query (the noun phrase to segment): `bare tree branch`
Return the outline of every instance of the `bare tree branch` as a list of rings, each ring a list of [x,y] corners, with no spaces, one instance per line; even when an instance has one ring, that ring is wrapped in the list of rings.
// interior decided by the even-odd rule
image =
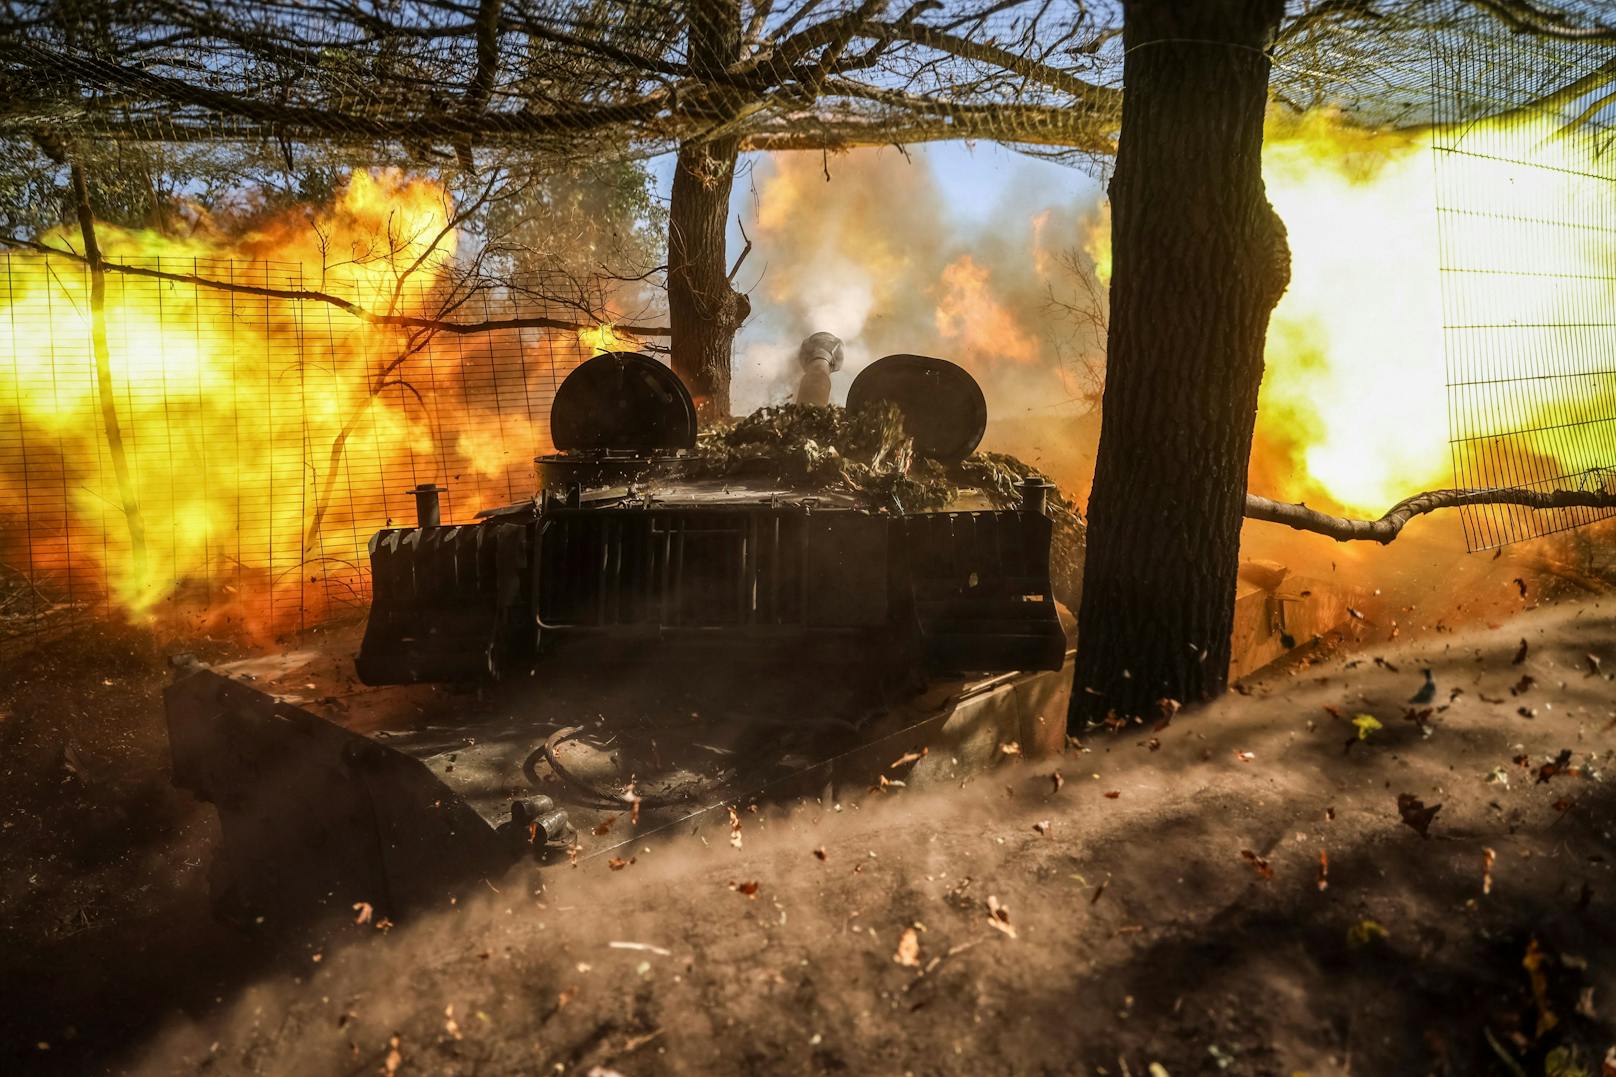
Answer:
[[[1540,7],[1525,0],[1470,0],[1473,4],[1486,9],[1516,30],[1541,36],[1570,40],[1594,42],[1616,42],[1616,27],[1598,25],[1588,26],[1574,26],[1559,13]]]
[[[1297,530],[1309,531],[1342,541],[1374,541],[1386,544],[1394,540],[1409,521],[1415,517],[1443,509],[1478,505],[1515,505],[1538,510],[1577,508],[1616,509],[1616,489],[1580,490],[1560,489],[1548,491],[1517,489],[1444,489],[1420,493],[1398,503],[1377,520],[1357,519],[1330,515],[1302,504],[1285,503],[1248,493],[1244,514],[1247,519],[1283,524]]]
[[[328,304],[373,325],[438,331],[458,335],[470,335],[526,328],[551,329],[575,332],[598,327],[596,323],[585,323],[538,316],[487,319],[474,322],[460,322],[416,315],[374,312],[342,296],[315,289],[287,289],[245,284],[142,266],[102,261],[104,271],[161,280],[230,292],[297,301],[314,301]],[[86,256],[72,250],[18,237],[0,235],[0,245],[30,250],[87,264],[91,261]],[[666,337],[670,334],[667,326],[615,325],[622,332],[636,336]]]

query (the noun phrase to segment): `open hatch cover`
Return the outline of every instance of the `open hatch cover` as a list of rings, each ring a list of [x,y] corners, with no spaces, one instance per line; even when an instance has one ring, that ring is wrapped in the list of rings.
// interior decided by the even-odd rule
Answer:
[[[645,452],[691,448],[694,444],[697,424],[695,407],[687,388],[671,370],[646,354],[613,351],[596,356],[575,367],[556,390],[550,413],[551,441],[560,451],[609,450]]]
[[[878,359],[858,374],[848,392],[847,405],[850,412],[883,400],[895,404],[904,417],[905,431],[912,438],[916,454],[948,464],[964,459],[978,446],[986,430],[987,412],[985,398],[974,378],[960,366],[939,358],[910,354],[894,354]]]

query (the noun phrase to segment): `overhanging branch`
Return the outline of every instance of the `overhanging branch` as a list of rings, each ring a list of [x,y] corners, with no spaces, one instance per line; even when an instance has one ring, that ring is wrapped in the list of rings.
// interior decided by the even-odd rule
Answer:
[[[417,315],[375,312],[342,296],[315,289],[281,288],[238,283],[202,276],[102,260],[99,264],[103,271],[178,283],[227,292],[296,301],[308,301],[328,304],[372,325],[410,329],[425,329],[457,335],[469,335],[527,328],[548,329],[573,332],[596,329],[599,325],[538,316],[494,318],[473,322],[462,322]],[[78,252],[16,237],[0,235],[0,246],[29,250],[90,265],[90,259]],[[634,336],[666,337],[670,335],[669,327],[614,324],[616,330]]]
[[[1607,25],[1577,26],[1568,21],[1561,13],[1540,8],[1526,0],[1470,0],[1474,4],[1487,10],[1518,32],[1565,40],[1593,42],[1616,42],[1616,29]]]
[[[1616,490],[1557,490],[1498,489],[1447,489],[1423,492],[1399,502],[1380,518],[1373,520],[1334,516],[1301,504],[1284,503],[1254,494],[1247,494],[1244,514],[1247,519],[1283,524],[1297,530],[1309,531],[1342,541],[1374,541],[1386,544],[1394,540],[1409,521],[1415,517],[1443,509],[1483,505],[1514,505],[1539,510],[1575,508],[1616,509]]]

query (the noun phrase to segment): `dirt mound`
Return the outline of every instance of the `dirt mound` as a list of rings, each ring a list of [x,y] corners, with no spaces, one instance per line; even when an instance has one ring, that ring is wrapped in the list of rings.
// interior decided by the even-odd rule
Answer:
[[[717,805],[658,833],[594,838],[575,867],[492,880],[483,899],[402,924],[349,923],[306,941],[279,970],[168,1027],[138,1054],[137,1072],[358,1073],[996,1072],[1126,1074],[1167,1073],[1569,1073],[1596,1070],[1616,1032],[1608,1013],[1616,974],[1608,775],[1616,736],[1616,615],[1593,603],[1527,613],[1506,625],[1275,673],[1202,712],[1096,734],[1055,762],[1007,765],[944,793],[874,792],[771,816]],[[1415,704],[1426,667],[1434,671],[1432,701]]]

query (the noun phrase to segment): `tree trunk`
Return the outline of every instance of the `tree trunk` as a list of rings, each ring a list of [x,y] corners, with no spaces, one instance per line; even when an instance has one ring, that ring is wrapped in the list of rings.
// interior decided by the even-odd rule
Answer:
[[[1150,714],[1159,698],[1195,703],[1226,690],[1245,487],[1269,315],[1288,282],[1289,263],[1283,228],[1267,201],[1260,169],[1269,66],[1265,49],[1283,12],[1283,0],[1129,0],[1125,8],[1124,102],[1118,156],[1111,184],[1114,262],[1102,428],[1090,507],[1077,662],[1070,714],[1073,728],[1113,711],[1120,716]]]
[[[735,334],[751,310],[748,298],[733,288],[726,274],[726,227],[738,148],[738,138],[724,137],[712,141],[682,144],[679,150],[670,203],[668,259],[668,287],[672,366],[694,395],[702,416],[721,416],[729,414],[732,353]]]
[[[679,148],[670,201],[667,281],[669,301],[672,366],[689,387],[703,416],[728,415],[733,341],[739,326],[751,312],[748,299],[733,289],[726,273],[726,227],[739,149],[739,137],[719,133],[716,137],[685,141]],[[740,58],[742,24],[739,0],[689,0],[688,54],[690,71],[698,77],[717,75]],[[719,131],[732,119],[738,103],[716,86],[709,86],[704,99],[690,110],[706,117]]]
[[[99,403],[109,452],[130,539],[130,568],[137,590],[143,590],[154,582],[149,579],[144,519],[136,492],[117,410],[105,311],[105,273],[96,234],[87,181],[83,169],[75,163],[70,166],[70,177],[85,256],[89,266],[91,339]]]

